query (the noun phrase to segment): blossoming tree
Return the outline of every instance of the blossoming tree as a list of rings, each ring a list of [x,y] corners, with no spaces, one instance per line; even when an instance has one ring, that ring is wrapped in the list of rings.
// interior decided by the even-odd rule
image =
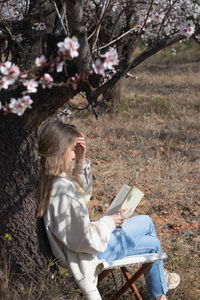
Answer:
[[[31,278],[37,280],[38,276],[44,269],[46,259],[50,252],[41,220],[36,220],[35,214],[37,203],[39,161],[36,150],[35,137],[39,125],[64,105],[79,92],[84,92],[89,105],[96,114],[95,108],[99,103],[108,99],[112,90],[119,80],[135,68],[146,59],[160,50],[182,40],[192,37],[197,41],[200,30],[199,20],[200,16],[200,5],[198,0],[149,0],[145,1],[127,0],[39,0],[32,1],[26,0],[15,1],[11,0],[4,1],[0,0],[0,53],[1,57],[0,68],[0,152],[1,156],[0,163],[1,170],[0,203],[1,207],[0,214],[1,221],[0,236],[0,244],[2,253],[8,253],[15,271],[22,272]],[[134,51],[138,40],[143,41],[145,48],[139,55],[135,56]]]

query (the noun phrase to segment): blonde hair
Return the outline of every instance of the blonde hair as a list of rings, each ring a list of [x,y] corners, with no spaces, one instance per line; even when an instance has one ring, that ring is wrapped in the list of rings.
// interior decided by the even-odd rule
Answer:
[[[64,156],[68,147],[73,143],[74,139],[80,135],[80,134],[76,127],[72,125],[63,123],[59,121],[46,121],[41,127],[38,132],[38,152],[41,157],[40,170],[40,187],[39,204],[37,214],[38,217],[42,217],[45,213],[48,205],[50,201],[51,192],[53,180],[56,176],[58,176],[65,171]]]

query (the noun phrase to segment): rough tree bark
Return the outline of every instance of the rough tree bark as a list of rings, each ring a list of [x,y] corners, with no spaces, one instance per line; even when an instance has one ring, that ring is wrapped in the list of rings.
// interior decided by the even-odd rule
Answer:
[[[48,259],[51,255],[51,251],[49,245],[46,235],[42,219],[36,219],[36,213],[38,192],[39,180],[39,159],[37,154],[36,139],[37,127],[75,94],[71,89],[58,88],[51,90],[41,90],[35,99],[33,109],[29,111],[21,117],[14,115],[0,116],[0,134],[1,138],[0,149],[0,167],[1,171],[0,176],[1,183],[0,188],[0,218],[1,222],[0,231],[0,251],[1,259],[9,259],[13,273],[20,274],[20,281],[30,281],[37,284],[47,267]],[[0,100],[6,96],[1,93]],[[22,274],[25,275],[24,279]]]

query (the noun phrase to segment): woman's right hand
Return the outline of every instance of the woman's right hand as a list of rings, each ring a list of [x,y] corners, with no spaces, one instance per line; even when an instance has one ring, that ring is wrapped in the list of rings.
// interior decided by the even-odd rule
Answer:
[[[108,216],[112,218],[115,223],[116,227],[119,226],[121,226],[123,223],[125,219],[125,216],[123,214],[126,210],[127,209],[123,209],[119,210],[116,214],[108,215]]]

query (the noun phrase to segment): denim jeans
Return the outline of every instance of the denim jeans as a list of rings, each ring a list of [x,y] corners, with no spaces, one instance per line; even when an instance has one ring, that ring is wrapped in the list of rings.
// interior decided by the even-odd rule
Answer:
[[[99,259],[105,259],[109,261],[117,260],[126,256],[137,254],[152,253],[162,253],[160,242],[157,237],[154,225],[150,217],[146,215],[140,215],[129,219],[123,228],[117,228],[112,232],[110,240],[107,247],[105,251],[97,255]],[[164,272],[163,261],[161,260],[153,263],[144,274],[150,297],[157,297],[163,294],[166,294],[167,290],[168,290]]]

